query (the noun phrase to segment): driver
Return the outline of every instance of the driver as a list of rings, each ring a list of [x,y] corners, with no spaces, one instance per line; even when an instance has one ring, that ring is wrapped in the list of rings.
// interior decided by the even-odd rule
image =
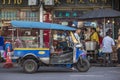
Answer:
[[[80,38],[81,39],[80,37],[81,29],[77,29],[74,34],[74,36],[77,42],[76,45],[76,47],[81,47],[82,46],[81,42]]]
[[[81,29],[77,29],[74,34],[75,37],[78,42],[80,43],[80,36],[79,36],[81,32]]]

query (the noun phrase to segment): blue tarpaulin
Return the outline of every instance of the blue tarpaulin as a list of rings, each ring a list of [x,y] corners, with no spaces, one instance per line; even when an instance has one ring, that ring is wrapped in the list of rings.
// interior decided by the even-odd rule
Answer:
[[[13,21],[15,20],[11,21],[11,25],[15,28],[34,28],[45,29],[49,29],[62,30],[76,30],[76,29],[71,27],[58,24],[50,23],[43,22],[39,22],[25,21]]]

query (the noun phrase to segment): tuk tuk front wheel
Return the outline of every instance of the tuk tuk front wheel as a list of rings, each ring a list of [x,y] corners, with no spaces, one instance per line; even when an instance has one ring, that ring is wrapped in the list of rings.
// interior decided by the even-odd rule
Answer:
[[[23,64],[23,68],[24,72],[31,73],[33,73],[37,71],[38,69],[38,65],[36,61],[32,59],[29,59],[25,60]]]
[[[79,59],[76,65],[76,66],[78,70],[78,71],[83,72],[87,72],[89,69],[90,68],[90,64],[88,60],[86,59]]]

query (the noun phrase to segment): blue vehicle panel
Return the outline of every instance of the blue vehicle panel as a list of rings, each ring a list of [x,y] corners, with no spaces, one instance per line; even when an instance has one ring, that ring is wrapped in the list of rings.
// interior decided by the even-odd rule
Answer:
[[[76,60],[78,60],[81,55],[83,57],[81,58],[86,58],[86,55],[83,50],[81,50],[78,48],[76,48]]]
[[[14,52],[14,56],[19,57],[23,57],[28,54],[30,54],[34,55],[38,57],[50,57],[50,50],[48,49],[42,49],[44,50],[37,48],[39,49],[32,49],[34,48],[30,49],[31,48],[27,49],[26,48],[22,49],[15,49]]]

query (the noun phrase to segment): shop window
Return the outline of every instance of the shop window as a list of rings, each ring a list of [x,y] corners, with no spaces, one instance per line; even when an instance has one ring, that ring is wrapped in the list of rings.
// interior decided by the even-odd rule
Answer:
[[[22,10],[20,13],[20,18],[21,20],[34,21],[38,21],[39,19],[38,15],[39,17],[39,13],[36,11],[26,10]]]
[[[68,17],[70,17],[70,13],[68,12],[66,12],[65,16]]]
[[[63,12],[59,13],[59,17],[62,17],[62,13]]]
[[[17,19],[15,20],[19,19],[19,11],[17,10],[9,10],[3,9],[1,12],[1,18],[4,20],[10,20]]]
[[[65,11],[61,10],[58,10],[54,11],[55,18],[65,18],[69,17],[70,18],[81,17],[81,15],[82,15],[87,11],[85,10],[69,10]]]
[[[77,13],[75,11],[72,15],[73,17],[77,17]]]

